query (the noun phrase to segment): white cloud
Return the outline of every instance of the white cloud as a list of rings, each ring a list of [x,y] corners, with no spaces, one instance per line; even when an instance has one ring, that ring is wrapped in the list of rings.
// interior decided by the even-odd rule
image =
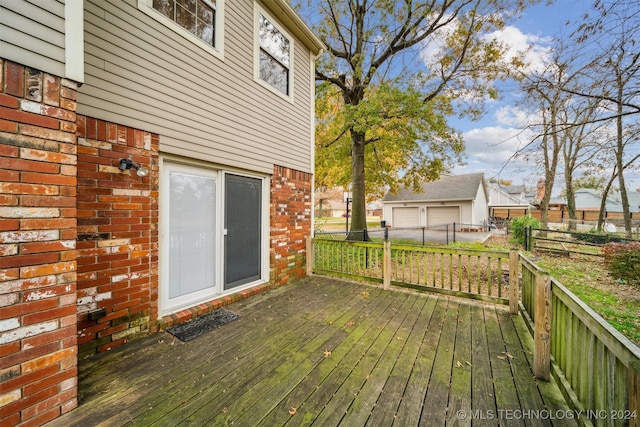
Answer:
[[[533,34],[523,33],[519,28],[510,25],[498,30],[484,35],[483,39],[486,41],[495,40],[506,48],[505,56],[503,59],[505,63],[509,63],[514,58],[520,56],[525,65],[524,72],[540,72],[544,70],[549,63],[552,51],[551,47],[552,39],[548,37],[543,37]],[[427,66],[436,62],[445,48],[445,44],[444,40],[451,35],[459,20],[454,19],[452,23],[438,30],[435,34],[422,44],[420,55]]]
[[[487,179],[498,176],[501,178],[513,180],[515,184],[531,179],[536,174],[531,165],[527,165],[522,159],[513,159],[513,155],[530,141],[532,137],[532,132],[515,127],[489,126],[487,127],[473,129],[463,133],[465,144],[466,165],[455,168],[453,172],[457,174],[480,172],[484,172]]]
[[[520,128],[524,128],[531,124],[531,113],[520,108],[510,105],[504,105],[497,109],[494,114],[495,119],[497,123],[503,126],[515,127]]]
[[[526,65],[525,72],[543,71],[550,61],[551,53],[551,49],[550,45],[552,41],[549,37],[542,37],[532,34],[524,34],[519,28],[509,25],[502,29],[489,33],[484,38],[489,40],[494,39],[507,48],[505,61],[510,61],[517,56],[521,56]]]

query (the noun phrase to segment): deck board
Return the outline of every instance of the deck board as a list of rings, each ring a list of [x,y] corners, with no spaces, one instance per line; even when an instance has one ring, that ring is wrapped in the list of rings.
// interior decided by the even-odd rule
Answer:
[[[462,411],[468,413],[471,409],[471,356],[472,352],[471,343],[471,307],[465,304],[461,304],[459,309],[455,342],[454,363],[451,376],[451,392],[449,395],[448,412],[446,418],[447,425],[456,426],[470,426],[472,421],[468,418],[462,419],[455,415]]]
[[[426,298],[416,300],[418,304],[415,309],[417,312],[417,320],[405,341],[405,346],[394,367],[387,379],[384,387],[380,394],[377,402],[372,411],[371,416],[367,422],[367,425],[392,425],[405,390],[413,365],[421,346],[434,310],[436,305],[437,298]]]
[[[309,425],[380,426],[496,425],[497,420],[486,416],[502,410],[568,410],[555,383],[535,382],[530,366],[532,342],[520,317],[510,315],[507,308],[438,295],[429,295],[397,290],[385,291],[379,287],[313,276],[227,306],[241,315],[239,319],[185,344],[163,332],[79,362],[79,407],[52,422],[50,426],[120,425],[176,425],[305,426]],[[500,419],[500,425],[552,425],[552,420]],[[557,425],[570,425],[566,419]]]

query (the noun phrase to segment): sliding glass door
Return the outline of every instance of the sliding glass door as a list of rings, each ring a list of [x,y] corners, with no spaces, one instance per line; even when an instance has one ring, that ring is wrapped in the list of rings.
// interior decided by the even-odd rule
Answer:
[[[163,316],[213,299],[268,279],[268,222],[268,194],[265,188],[267,181],[266,177],[252,176],[189,163],[185,164],[163,159],[161,166],[160,197],[160,261],[159,315]]]
[[[225,243],[224,247],[225,269],[225,275],[224,286],[225,290],[258,280],[261,276],[262,240],[262,179],[231,174],[225,174],[225,181]]]
[[[165,257],[161,258],[161,269],[163,273],[165,286],[161,289],[161,308],[165,312],[195,304],[216,294],[216,202],[217,172],[199,168],[165,162],[162,183],[164,187],[162,193],[163,217],[164,251]]]

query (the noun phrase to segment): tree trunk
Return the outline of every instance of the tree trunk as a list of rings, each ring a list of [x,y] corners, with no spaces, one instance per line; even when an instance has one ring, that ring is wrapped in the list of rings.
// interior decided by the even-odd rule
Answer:
[[[541,227],[548,230],[548,211],[556,173],[559,153],[562,147],[559,138],[557,128],[557,105],[553,103],[550,105],[551,115],[548,124],[546,118],[543,114],[544,132],[542,145],[544,152],[545,180],[544,185],[544,195],[540,201],[541,215]],[[541,236],[546,236],[546,232],[541,232]],[[549,139],[551,139],[551,147],[549,147]]]
[[[568,231],[575,231],[577,222],[576,214],[576,210],[575,193],[573,187],[573,178],[569,167],[565,166],[565,187],[567,202],[567,206],[569,218]],[[565,159],[565,165],[568,163]]]
[[[625,234],[627,238],[632,238],[632,229],[629,203],[624,176],[624,160],[623,158],[624,152],[623,115],[623,92],[624,86],[620,75],[618,75],[618,103],[617,107],[618,113],[616,121],[617,130],[616,141],[617,146],[616,155],[616,164],[618,172],[618,181],[623,211]]]
[[[601,232],[603,228],[602,228],[605,217],[606,207],[606,201],[611,188],[615,179],[617,175],[617,167],[615,167],[612,175],[609,179],[604,189],[603,190],[600,207],[598,218],[597,229],[598,232]]]
[[[365,179],[365,132],[356,132],[352,130],[351,134],[352,144],[352,156],[351,160],[352,164],[352,201],[351,224],[347,240],[369,240],[363,231],[366,227],[366,202]]]

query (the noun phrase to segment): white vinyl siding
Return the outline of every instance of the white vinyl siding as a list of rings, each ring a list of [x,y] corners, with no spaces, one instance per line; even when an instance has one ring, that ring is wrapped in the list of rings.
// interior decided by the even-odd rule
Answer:
[[[49,1],[0,0],[0,57],[58,76],[65,77],[65,6],[64,1],[49,0]]]
[[[85,5],[85,45],[86,55],[85,84],[80,88],[78,98],[78,113],[160,134],[160,151],[271,174],[275,164],[307,172],[312,171],[311,140],[313,122],[309,120],[312,106],[311,97],[313,93],[311,67],[294,67],[291,78],[295,80],[296,101],[292,103],[257,85],[253,76],[254,2],[245,0],[227,3],[225,9],[225,60],[207,54],[200,47],[138,10],[136,0],[129,0],[112,3],[96,0],[86,0]],[[310,64],[310,51],[298,42],[293,63]]]
[[[488,221],[488,203],[485,191],[483,185],[479,186],[477,195],[471,206],[472,216],[471,223],[477,225],[482,225]]]
[[[153,0],[138,0],[138,9],[157,21],[161,25],[165,26],[206,51],[222,59],[224,58],[224,0],[213,1],[208,4],[205,3],[205,7],[212,7],[214,14],[214,38],[213,43],[209,44],[172,19],[168,17],[154,7]],[[180,4],[174,4],[174,8],[180,8]]]

